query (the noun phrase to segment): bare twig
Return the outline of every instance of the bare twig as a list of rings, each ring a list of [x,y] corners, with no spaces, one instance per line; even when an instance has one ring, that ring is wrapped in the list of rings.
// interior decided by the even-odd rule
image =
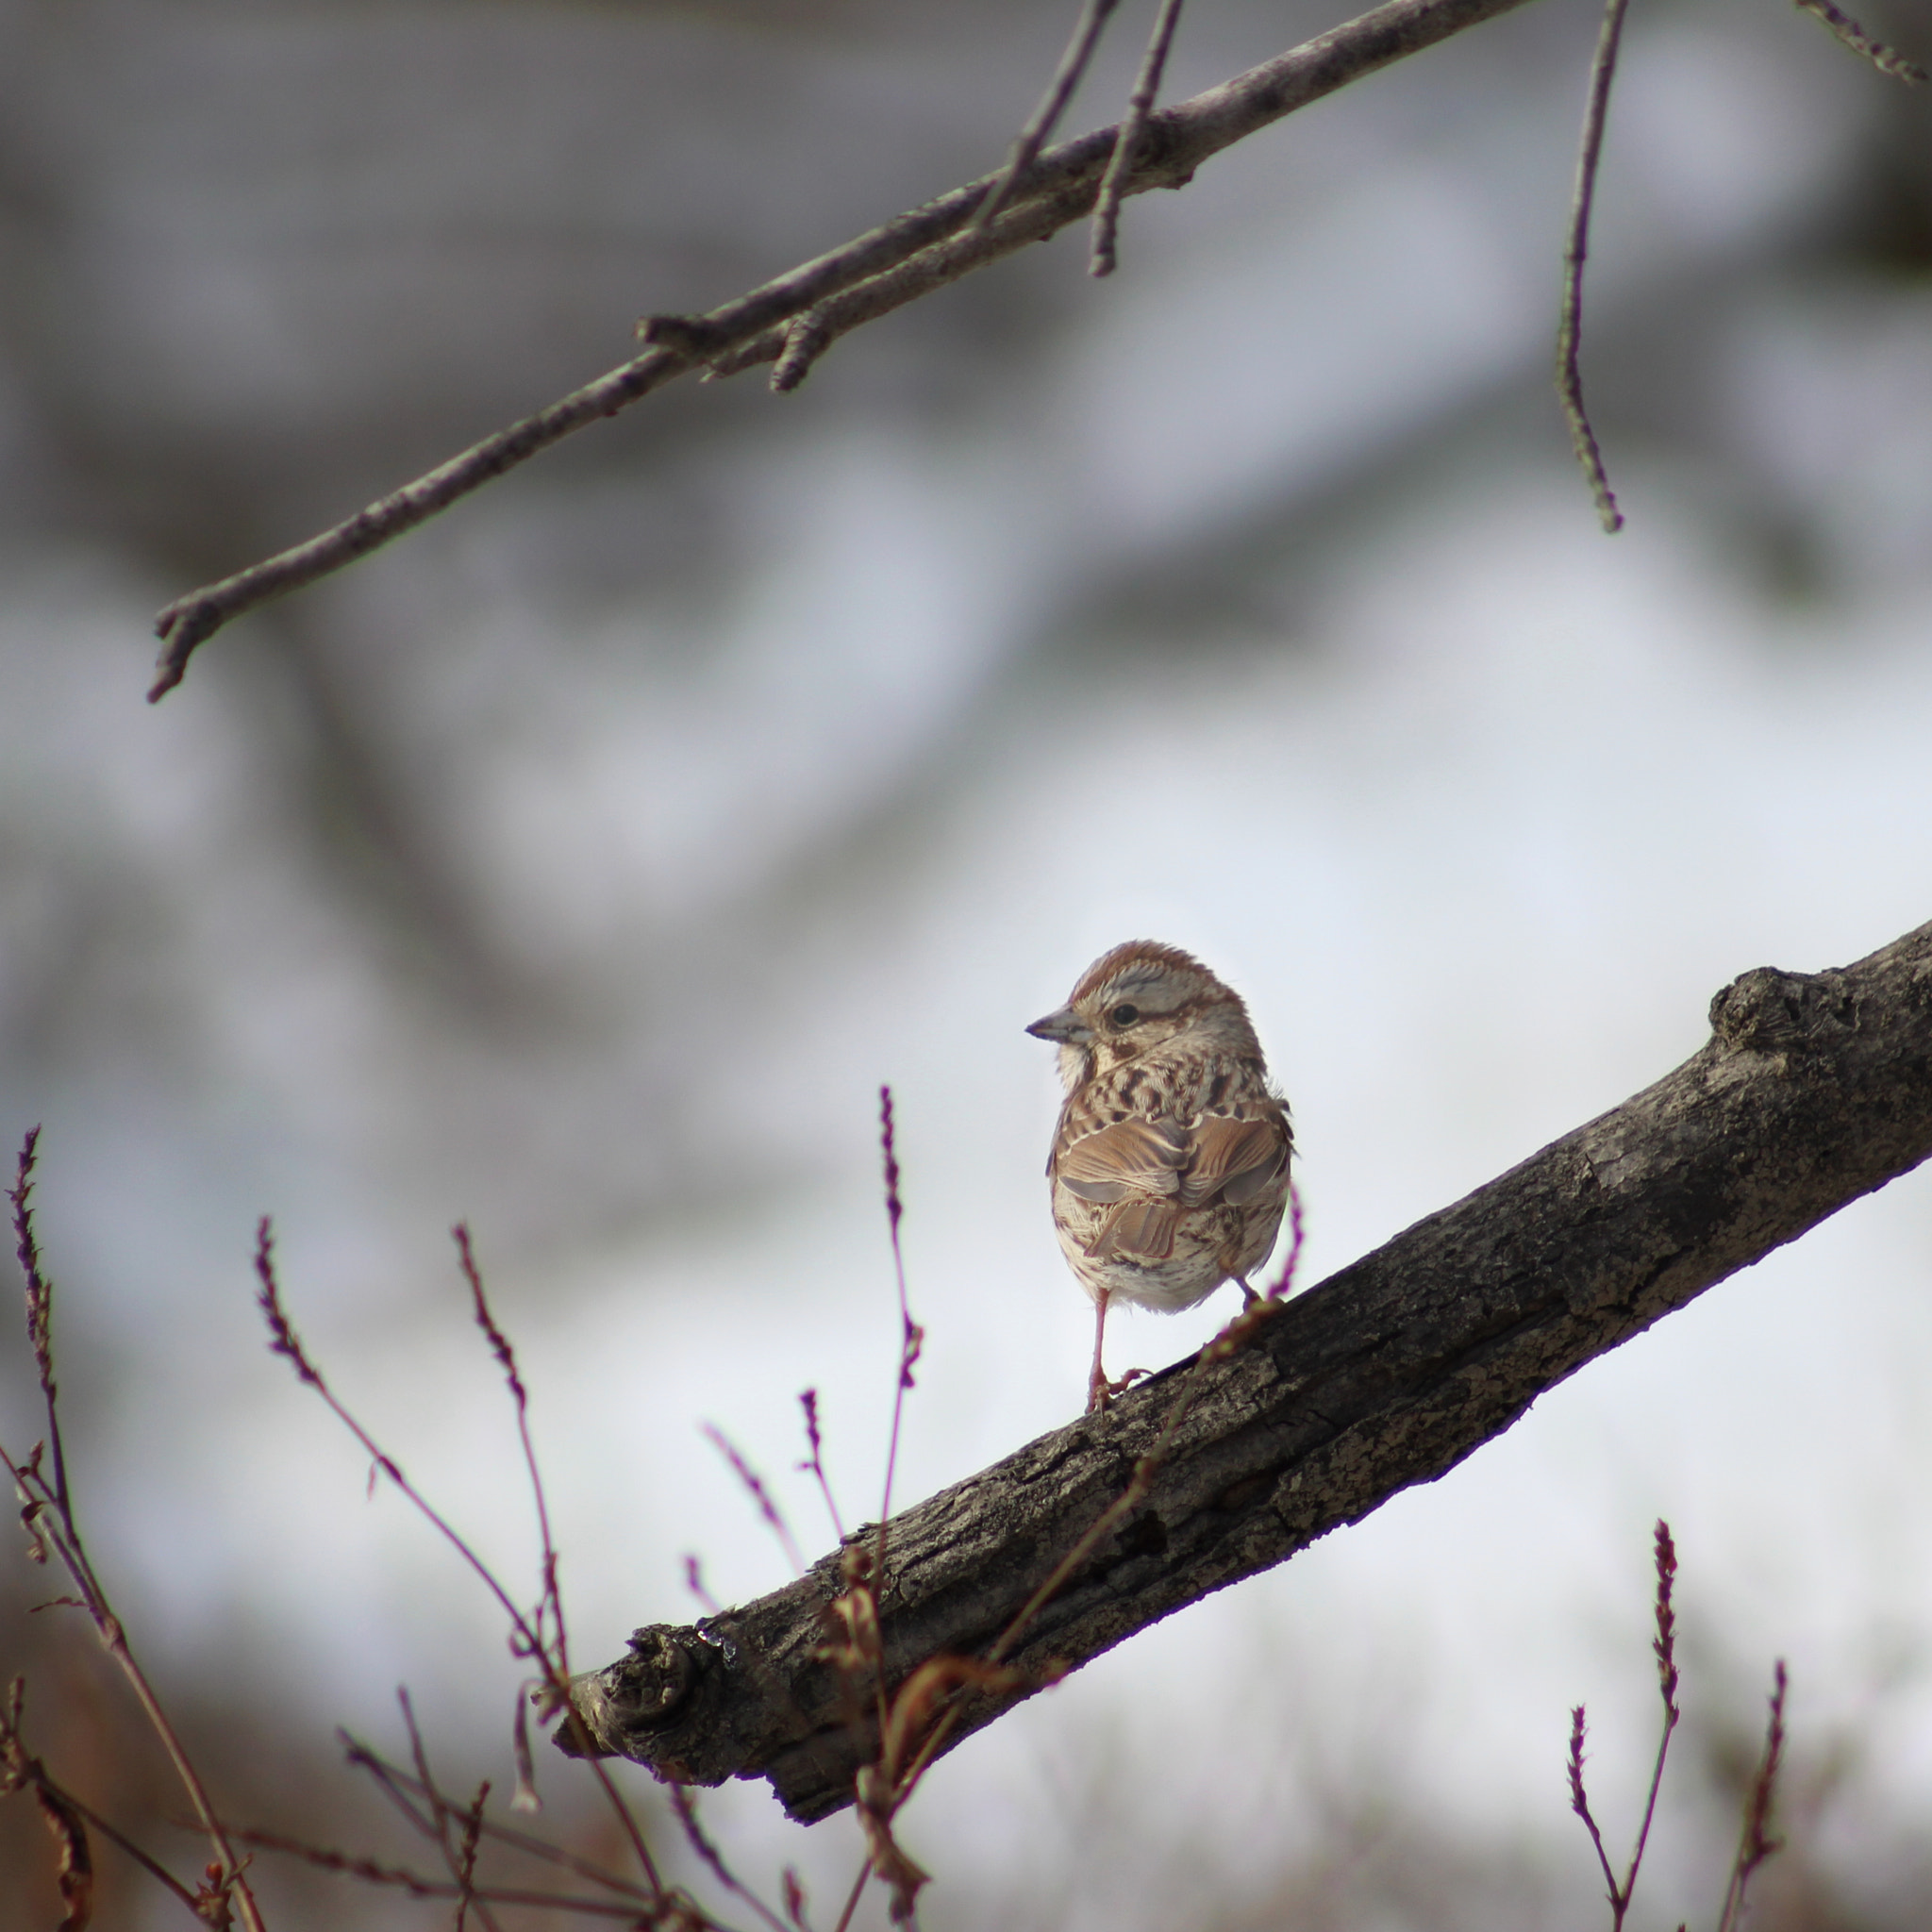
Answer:
[[[810,1453],[809,1459],[797,1466],[801,1473],[809,1473],[814,1476],[826,1507],[836,1540],[842,1542],[845,1538],[841,1520],[823,1461],[823,1445],[818,1414],[818,1391],[814,1388],[804,1390],[799,1397]]]
[[[1592,68],[1566,247],[1557,358],[1557,387],[1578,461],[1584,469],[1605,532],[1615,533],[1624,522],[1611,491],[1596,438],[1583,401],[1580,369],[1582,291],[1593,195],[1626,0],[1607,0]]]
[[[237,1828],[234,1835],[239,1842],[294,1857],[316,1868],[423,1898],[458,1899],[462,1890],[452,1881],[428,1878],[406,1868],[391,1866],[278,1833]],[[607,1900],[525,1889],[491,1886],[471,1888],[471,1895],[493,1905],[549,1908],[580,1916],[604,1917],[637,1924],[642,1902]]]
[[[1100,37],[1119,0],[1085,0],[1052,81],[1033,115],[1015,139],[1008,161],[974,215],[973,227],[985,231],[1006,207],[1060,118],[1090,64]]]
[[[1782,1847],[1782,1842],[1770,1835],[1770,1824],[1785,1741],[1784,1712],[1789,1679],[1784,1659],[1775,1661],[1773,1691],[1770,1698],[1765,1747],[1747,1801],[1738,1854],[1733,1867],[1717,1932],[1735,1932],[1741,1921],[1749,1881],[1757,1869]]]
[[[294,1332],[283,1307],[274,1256],[272,1221],[265,1215],[258,1222],[254,1264],[258,1283],[257,1300],[270,1331],[272,1351],[289,1359],[301,1380],[317,1393],[370,1457],[375,1471],[387,1477],[445,1541],[496,1599],[511,1624],[517,1655],[542,1659],[546,1654],[538,1631],[470,1544],[409,1480],[362,1424],[333,1392]]]
[[[1879,71],[1913,86],[1925,83],[1927,71],[1905,56],[1869,34],[1859,24],[1828,0],[1794,0],[1798,8],[1820,21],[1845,47],[1867,60]]]
[[[1125,183],[1139,152],[1158,92],[1184,0],[1162,0],[1129,100],[1128,112],[1122,122],[1097,196],[1093,218],[1089,274],[1097,278],[1111,275],[1116,268],[1119,218]]]
[[[769,386],[774,393],[789,393],[797,389],[804,381],[813,364],[830,344],[833,338],[817,313],[808,311],[787,325],[783,332],[784,347],[776,358]]]
[[[493,1916],[475,1897],[470,1881],[475,1862],[475,1847],[467,1821],[468,1807],[458,1808],[441,1792],[431,1773],[422,1734],[407,1690],[398,1689],[398,1701],[405,1722],[419,1787],[430,1807],[429,1818],[422,1821],[425,1835],[431,1837],[458,1892],[458,1928],[460,1932],[465,1910],[475,1904],[478,1918],[491,1932],[502,1932]],[[479,1812],[482,1801],[480,1794],[475,1806]]]
[[[220,1905],[231,1900],[248,1932],[263,1932],[259,1909],[203,1781],[131,1647],[83,1543],[67,1478],[58,1418],[52,1340],[53,1286],[42,1271],[30,1214],[39,1128],[28,1133],[20,1155],[14,1185],[9,1191],[17,1254],[25,1278],[27,1327],[46,1411],[53,1460],[51,1479],[42,1470],[39,1445],[25,1463],[0,1449],[22,1502],[22,1519],[31,1540],[30,1552],[42,1560],[49,1546],[60,1558],[104,1646],[121,1669],[190,1797],[201,1828],[217,1856],[206,1894]]]
[[[480,1783],[475,1796],[464,1814],[458,1852],[458,1905],[454,1932],[466,1932],[467,1910],[470,1904],[480,1899],[474,1881],[480,1844],[484,1808],[490,1787],[487,1780]]]
[[[481,1824],[482,1836],[515,1852],[552,1864],[626,1897],[649,1903],[651,1890],[549,1840],[489,1818],[486,1813]],[[411,1773],[387,1759],[345,1731],[337,1733],[350,1766],[367,1772],[386,1797],[401,1811],[414,1829],[426,1834],[433,1828],[430,1818],[416,1808],[416,1798],[428,1799],[428,1792]],[[239,1842],[270,1843],[270,1836],[258,1832],[236,1831]],[[305,1857],[318,1848],[305,1846]],[[325,1853],[335,1858],[343,1855]]]
[[[821,304],[824,342],[1082,218],[1091,211],[1120,130],[1110,126],[1042,153],[1006,209],[986,230],[959,234],[987,196],[992,176],[964,185],[698,318],[654,317],[645,325],[646,352],[539,412],[503,429],[312,539],[174,601],[155,620],[164,645],[148,696],[154,702],[179,684],[194,649],[232,619],[345,567],[570,435],[621,411],[680,375],[706,367],[726,374],[783,356],[792,319]],[[1525,4],[1525,0],[1386,0],[1386,4],[1151,118],[1138,156],[1121,186],[1124,195],[1183,185],[1208,158],[1296,109],[1406,56]]]

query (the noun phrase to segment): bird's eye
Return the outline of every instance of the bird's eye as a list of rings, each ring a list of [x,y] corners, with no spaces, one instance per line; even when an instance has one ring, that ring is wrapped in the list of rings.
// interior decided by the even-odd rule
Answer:
[[[1124,1028],[1132,1025],[1140,1016],[1138,1008],[1130,1003],[1123,1003],[1114,1008],[1109,1017],[1115,1026]]]

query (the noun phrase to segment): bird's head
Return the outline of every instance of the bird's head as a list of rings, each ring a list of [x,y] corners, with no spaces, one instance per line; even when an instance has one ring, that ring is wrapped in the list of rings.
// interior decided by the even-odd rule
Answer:
[[[1059,1045],[1061,1077],[1069,1093],[1098,1074],[1184,1036],[1207,1049],[1258,1057],[1259,1049],[1242,1000],[1197,960],[1176,948],[1150,941],[1131,941],[1112,949],[1086,970],[1065,1006],[1031,1024],[1025,1031]]]

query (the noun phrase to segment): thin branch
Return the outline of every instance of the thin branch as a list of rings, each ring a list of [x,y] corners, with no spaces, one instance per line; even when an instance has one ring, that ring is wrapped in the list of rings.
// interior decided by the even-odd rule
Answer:
[[[1798,8],[1821,22],[1843,46],[1867,60],[1880,72],[1912,85],[1924,84],[1927,78],[1925,69],[1871,35],[1856,21],[1828,0],[1793,0]]]
[[[464,1850],[470,1837],[465,1818],[467,1807],[456,1807],[440,1790],[429,1769],[425,1746],[407,1690],[398,1689],[398,1700],[405,1721],[419,1784],[432,1810],[424,1827],[432,1839],[458,1892],[458,1932],[467,1907],[475,1904],[478,1918],[491,1932],[502,1932],[493,1915],[475,1899],[466,1866],[474,1867],[474,1844],[469,1844],[467,1857]],[[452,1842],[452,1823],[459,1823],[458,1839]]]
[[[1004,169],[974,216],[973,228],[983,232],[1007,206],[1061,117],[1087,69],[1118,0],[1083,0],[1081,11],[1055,75],[1034,114],[1016,138]]]
[[[1126,181],[1139,153],[1185,0],[1162,0],[1129,100],[1128,111],[1122,123],[1097,196],[1093,218],[1089,274],[1097,278],[1111,275],[1116,268],[1119,218]]]
[[[486,1780],[480,1783],[475,1798],[463,1816],[463,1826],[459,1847],[459,1867],[457,1876],[459,1892],[455,1932],[466,1932],[467,1907],[479,1898],[475,1882],[475,1868],[481,1840],[484,1807],[491,1787]]]
[[[272,1221],[265,1215],[258,1222],[254,1265],[258,1283],[257,1301],[271,1334],[271,1350],[290,1360],[300,1379],[316,1392],[371,1458],[375,1471],[388,1477],[423,1518],[433,1526],[496,1599],[510,1624],[516,1654],[541,1659],[545,1654],[538,1632],[472,1546],[408,1479],[363,1424],[334,1393],[300,1341],[283,1307],[274,1256]]]
[[[1592,67],[1565,253],[1561,308],[1557,354],[1557,387],[1576,456],[1587,476],[1604,530],[1614,534],[1624,522],[1609,486],[1598,442],[1584,404],[1580,369],[1583,281],[1592,205],[1608,104],[1627,0],[1607,0]]]
[[[179,684],[193,651],[230,620],[312,583],[381,547],[564,438],[616,414],[683,374],[709,368],[728,373],[784,355],[792,319],[838,296],[841,303],[821,316],[826,345],[839,335],[1087,216],[1118,141],[1116,126],[1070,141],[1040,156],[1009,206],[990,227],[966,237],[958,234],[985,199],[993,176],[965,184],[699,317],[653,317],[645,325],[646,352],[539,412],[503,429],[312,539],[175,600],[158,614],[155,628],[164,644],[148,696],[154,702]],[[1184,184],[1205,160],[1266,125],[1390,63],[1525,4],[1527,0],[1388,0],[1386,4],[1151,118],[1139,155],[1121,188],[1125,195]]]
[[[417,1898],[458,1899],[462,1890],[455,1882],[428,1878],[407,1868],[391,1866],[275,1832],[238,1828],[234,1834],[239,1842],[294,1857],[316,1868],[347,1876],[371,1885],[402,1890]],[[637,1924],[641,1914],[641,1904],[515,1888],[490,1886],[471,1888],[471,1896],[497,1905],[550,1908],[577,1915],[609,1918]]]
[[[62,1842],[62,1866],[73,1866],[76,1849],[73,1825],[63,1813],[92,1827],[141,1866],[192,1911],[196,1897],[163,1866],[120,1830],[51,1776],[42,1760],[27,1753],[21,1725],[25,1680],[16,1676],[9,1687],[7,1708],[0,1716],[0,1793],[30,1785],[57,1839]],[[86,1856],[84,1834],[76,1848],[83,1861]],[[68,1890],[63,1872],[63,1899]]]
[[[484,1836],[508,1849],[553,1864],[625,1896],[648,1903],[653,1894],[650,1890],[548,1840],[486,1817],[481,1824]],[[415,1809],[409,1795],[427,1796],[417,1778],[345,1731],[337,1732],[351,1767],[367,1771],[383,1791],[419,1832],[428,1829],[427,1819]],[[263,1834],[237,1831],[238,1840],[251,1843],[268,1842]]]

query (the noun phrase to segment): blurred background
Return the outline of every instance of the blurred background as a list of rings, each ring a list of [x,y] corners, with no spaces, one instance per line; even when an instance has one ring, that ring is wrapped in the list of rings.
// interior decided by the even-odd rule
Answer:
[[[400,1857],[377,1800],[341,1768],[332,1726],[404,1750],[393,1688],[408,1683],[450,1785],[508,1784],[516,1667],[490,1603],[262,1342],[248,1266],[256,1216],[274,1213],[291,1313],[345,1399],[526,1596],[537,1567],[508,1404],[469,1319],[446,1229],[466,1216],[533,1392],[581,1668],[616,1657],[634,1624],[691,1619],[685,1555],[726,1602],[776,1587],[787,1564],[699,1428],[724,1428],[783,1495],[808,1556],[832,1538],[803,1477],[796,1393],[817,1387],[846,1520],[875,1515],[897,1337],[875,1141],[879,1083],[897,1092],[911,1296],[928,1335],[899,1474],[908,1502],[1069,1419],[1081,1406],[1091,1316],[1051,1239],[1041,1170],[1058,1096],[1048,1051],[1021,1032],[1110,943],[1147,935],[1192,948],[1246,994],[1297,1116],[1311,1282],[1669,1070],[1702,1042],[1708,996],[1743,969],[1845,964],[1932,914],[1932,131],[1926,98],[1862,67],[1798,12],[1757,0],[1649,0],[1630,20],[1600,189],[1585,337],[1587,391],[1630,526],[1601,535],[1548,387],[1560,255],[1596,6],[1543,0],[1299,114],[1126,211],[1120,275],[1092,283],[1074,232],[841,341],[797,394],[687,382],[541,458],[356,570],[224,632],[160,708],[143,704],[158,604],[296,540],[627,356],[640,311],[700,309],[994,163],[1053,66],[1072,11],[999,0],[337,5],[0,1],[0,1126],[43,1125],[39,1204],[82,1518],[121,1609],[235,1815]],[[1639,1910],[1713,1924],[1774,1656],[1792,1671],[1786,1852],[1762,1883],[1760,1926],[1923,1924],[1932,1819],[1932,1186],[1899,1181],[1577,1377],[1452,1475],[1131,1642],[947,1757],[904,1821],[935,1927],[1591,1927],[1608,1916],[1562,1774],[1570,1706],[1591,1706],[1592,1788],[1613,1848],[1627,1842],[1655,1742],[1649,1528],[1677,1530],[1687,1707]],[[29,1739],[78,1790],[192,1872],[205,1856],[90,1634],[15,1553],[0,1607],[0,1673],[27,1673]],[[829,1921],[859,1855],[850,1816],[801,1831],[757,1784],[706,1800],[712,1828],[768,1897],[790,1862]],[[1194,0],[1166,92],[1191,93],[1335,22],[1317,1]],[[439,1914],[266,1863],[258,1878],[276,1927],[437,1924]],[[55,1922],[45,1834],[24,1797],[0,1807],[0,1918]],[[1110,1367],[1174,1360],[1231,1313],[1231,1293],[1191,1314],[1110,1324]],[[1147,24],[1125,9],[1068,126],[1115,119]],[[102,1926],[175,1924],[180,1910],[102,1847]],[[42,1425],[20,1338],[0,1348],[0,1437],[23,1455]],[[576,1771],[541,1762],[557,1829],[590,1819]],[[1922,11],[1873,3],[1868,25],[1932,58]]]

